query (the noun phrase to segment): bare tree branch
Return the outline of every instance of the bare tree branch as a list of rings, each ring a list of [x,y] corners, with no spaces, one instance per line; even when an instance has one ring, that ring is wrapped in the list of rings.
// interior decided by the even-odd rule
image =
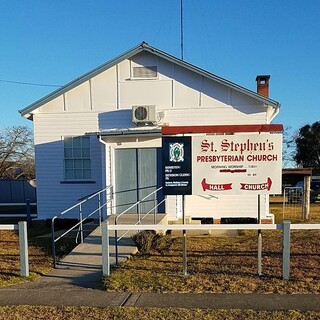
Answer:
[[[33,135],[31,130],[26,126],[15,126],[2,129],[0,129],[0,179],[8,178],[13,179],[25,178],[26,179],[32,179],[35,177],[34,168],[34,156]]]

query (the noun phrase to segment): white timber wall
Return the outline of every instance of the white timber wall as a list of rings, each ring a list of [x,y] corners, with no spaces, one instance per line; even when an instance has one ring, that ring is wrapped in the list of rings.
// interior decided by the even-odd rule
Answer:
[[[35,110],[34,115],[38,203],[39,219],[51,217],[74,203],[77,199],[98,190],[106,185],[106,181],[112,181],[112,171],[109,178],[105,173],[107,162],[104,151],[109,149],[101,144],[95,136],[91,137],[92,184],[63,184],[63,137],[82,135],[88,132],[96,132],[100,130],[132,128],[137,126],[131,121],[131,109],[133,105],[156,105],[158,112],[162,114],[160,124],[173,126],[184,125],[192,126],[199,125],[258,124],[270,123],[272,112],[260,102],[219,83],[215,82],[149,53],[142,53],[135,56],[130,60],[125,60],[67,92],[59,97]],[[220,197],[211,201],[198,197],[187,197],[187,214],[208,215],[214,214],[231,216],[239,214],[247,216],[252,216],[256,214],[257,205],[256,200],[249,197],[239,199],[235,197],[233,202],[229,197]],[[149,79],[132,79],[132,66],[157,66],[158,72],[157,78]],[[172,216],[176,214],[176,198],[171,196],[166,208]],[[265,201],[262,201],[262,215],[266,210]],[[135,141],[135,147],[140,148],[141,142]],[[160,145],[158,140],[153,146]]]
[[[103,149],[97,138],[93,136],[90,141],[91,147],[91,178],[89,183],[78,183],[75,181],[68,183],[64,180],[64,147],[63,138],[70,136],[80,136],[89,130],[97,127],[97,114],[92,113],[88,114],[84,113],[72,113],[64,114],[36,114],[34,121],[36,160],[37,196],[38,212],[38,219],[45,219],[50,218],[78,202],[78,199],[90,194],[101,189],[103,184],[102,178],[102,161]],[[67,217],[74,218],[74,215]]]

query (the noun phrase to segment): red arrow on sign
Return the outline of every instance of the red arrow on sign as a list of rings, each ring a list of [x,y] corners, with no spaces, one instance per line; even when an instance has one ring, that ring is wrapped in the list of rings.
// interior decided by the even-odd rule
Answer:
[[[206,178],[203,178],[202,182],[201,183],[203,190],[204,191],[208,190],[213,191],[220,191],[231,190],[232,188],[232,183],[224,184],[209,184],[206,182]]]
[[[253,191],[260,190],[270,190],[272,185],[272,181],[270,177],[269,176],[266,183],[250,184],[244,183],[240,183],[241,185],[241,190]]]

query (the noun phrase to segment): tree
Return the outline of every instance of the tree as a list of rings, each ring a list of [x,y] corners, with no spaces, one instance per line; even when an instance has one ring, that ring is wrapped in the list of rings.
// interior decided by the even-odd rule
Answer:
[[[320,120],[310,125],[306,125],[300,128],[297,133],[294,139],[296,146],[296,152],[294,158],[298,166],[307,168],[311,168],[317,171],[320,171]]]
[[[34,161],[34,156],[33,135],[31,130],[26,126],[13,126],[0,130],[0,179],[20,179],[22,178],[30,180],[35,178]]]
[[[294,137],[291,132],[291,127],[285,127],[283,133],[283,148],[282,153],[283,163],[283,167],[292,167],[295,162],[295,159],[294,159],[296,151]]]

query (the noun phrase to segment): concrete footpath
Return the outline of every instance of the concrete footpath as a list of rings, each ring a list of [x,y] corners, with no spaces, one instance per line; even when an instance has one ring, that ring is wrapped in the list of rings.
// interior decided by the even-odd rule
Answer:
[[[29,285],[22,286],[20,285],[0,290],[0,306],[18,305],[67,306],[81,306],[104,307],[116,306],[129,307],[156,307],[163,308],[174,307],[189,308],[212,309],[240,309],[265,310],[269,311],[282,310],[320,311],[320,296],[315,294],[300,294],[290,295],[268,294],[200,294],[184,293],[178,294],[172,293],[137,293],[115,292],[107,292],[97,289],[87,289],[76,287],[62,287],[54,289],[43,288],[32,289]]]
[[[139,307],[157,307],[164,308],[171,307],[217,309],[247,309],[272,311],[277,310],[285,310],[320,311],[320,294],[298,294],[290,295],[268,294],[198,294],[186,293],[182,294],[168,293],[143,293],[109,292],[104,291],[102,287],[101,250],[101,229],[98,228],[85,239],[84,243],[78,246],[64,259],[60,262],[57,269],[53,269],[50,273],[33,282],[24,283],[0,289],[0,306],[17,305],[67,306],[85,306],[106,307],[110,306]],[[120,258],[125,259],[137,250],[136,249],[129,235],[122,239],[119,245]],[[114,245],[110,245],[112,263],[115,263]]]

